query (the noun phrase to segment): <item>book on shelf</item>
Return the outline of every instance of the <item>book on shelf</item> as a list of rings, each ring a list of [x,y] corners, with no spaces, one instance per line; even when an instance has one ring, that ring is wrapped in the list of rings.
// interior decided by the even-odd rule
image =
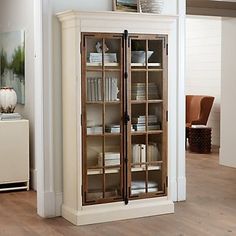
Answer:
[[[146,188],[147,186],[147,191],[150,192],[157,192],[158,190],[158,183],[153,181],[149,181],[148,180],[147,185],[145,181],[139,180],[133,180],[131,183],[131,194],[137,194],[144,193],[146,192]]]
[[[146,129],[146,123],[148,124],[147,126],[148,130],[161,130],[161,122],[159,121],[158,120],[157,116],[153,115],[148,115],[148,122],[146,122],[146,116],[133,117],[132,120],[132,131],[145,131]]]
[[[119,125],[115,124],[110,124],[112,125],[106,125],[105,127],[105,131],[108,133],[120,133],[120,125],[118,124]]]
[[[133,164],[138,163],[133,167],[145,167],[145,165],[139,164],[141,163],[152,162],[161,160],[160,151],[159,153],[158,145],[155,143],[151,143],[147,145],[149,146],[148,147],[146,152],[146,144],[133,144],[132,147],[132,162]],[[146,157],[147,154],[147,159]]]
[[[132,83],[131,88],[131,96],[132,100],[145,100],[146,98],[146,84],[144,83]],[[158,91],[158,87],[156,83],[154,83],[150,82],[149,84],[148,82],[148,99],[158,99],[160,97]]]
[[[101,125],[97,126],[88,126],[87,129],[87,134],[102,134],[103,132],[103,126]]]
[[[87,78],[87,101],[92,101],[90,102],[97,101],[102,101],[103,98],[102,94],[102,90],[103,86],[102,79],[101,77],[96,78],[96,77],[92,78]],[[117,101],[119,100],[118,95],[119,91],[118,86],[118,80],[117,78],[107,77],[105,79],[105,101]]]
[[[0,120],[4,121],[5,120],[21,120],[22,118],[22,116],[18,113],[0,113]]]
[[[103,58],[103,54],[101,53],[90,53],[89,56],[89,62],[92,63],[102,63]],[[115,53],[105,53],[104,56],[104,63],[116,63],[117,61],[117,54]]]
[[[105,152],[104,155],[104,163],[105,161],[104,166],[120,165],[120,153],[118,152]],[[103,153],[99,153],[98,158],[98,166],[103,166]]]

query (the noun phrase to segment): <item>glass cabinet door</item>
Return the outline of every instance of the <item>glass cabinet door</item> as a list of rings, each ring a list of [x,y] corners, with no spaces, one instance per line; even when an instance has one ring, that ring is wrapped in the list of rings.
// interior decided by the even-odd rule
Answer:
[[[167,172],[166,159],[167,129],[166,125],[167,107],[167,75],[166,71],[167,67],[167,56],[166,49],[167,39],[165,36],[133,35],[130,38],[130,57],[131,59],[129,69],[129,112],[131,119],[129,130],[129,199],[166,195],[166,176]]]
[[[123,109],[123,91],[122,72],[123,60],[122,35],[112,34],[83,34],[82,77],[83,111],[83,194],[83,205],[122,200],[123,182],[123,123],[122,119]]]
[[[82,137],[83,151],[83,205],[87,205],[119,201],[123,201],[127,204],[129,200],[161,196],[165,196],[167,192],[167,35],[130,35],[126,41],[125,34],[82,33],[82,125],[83,133]]]

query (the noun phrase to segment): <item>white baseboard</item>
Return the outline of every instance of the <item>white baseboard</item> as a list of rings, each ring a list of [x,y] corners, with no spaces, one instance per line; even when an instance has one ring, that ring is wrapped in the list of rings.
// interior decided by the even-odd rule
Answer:
[[[179,177],[178,180],[178,196],[177,201],[185,201],[186,199],[186,177]]]
[[[177,190],[177,183],[176,178],[172,178],[174,179],[171,179],[169,184],[171,187],[170,192],[171,190],[170,195],[173,202],[174,202],[178,201]]]
[[[55,210],[56,216],[61,216],[62,214],[62,206],[63,198],[63,194],[62,192],[60,193],[56,193],[55,195],[56,205]]]
[[[30,172],[30,188],[36,191],[37,191],[37,169],[31,169]]]
[[[51,218],[59,216],[61,216],[62,197],[64,195],[61,193],[50,192],[46,192],[42,195],[38,195],[38,198],[42,197],[44,200],[44,202],[43,206],[39,206],[38,204],[38,213],[41,217],[46,218]],[[40,212],[39,210],[40,208]],[[38,202],[39,204],[39,201]]]
[[[166,199],[167,200],[155,200],[141,200],[139,204],[139,200],[131,201],[127,206],[122,203],[106,204],[106,206],[93,206],[83,207],[81,210],[77,211],[65,205],[62,206],[62,213],[63,217],[72,223],[76,225],[84,225],[100,223],[109,222],[120,220],[131,219],[150,216],[160,215],[174,213],[174,206],[173,202]]]

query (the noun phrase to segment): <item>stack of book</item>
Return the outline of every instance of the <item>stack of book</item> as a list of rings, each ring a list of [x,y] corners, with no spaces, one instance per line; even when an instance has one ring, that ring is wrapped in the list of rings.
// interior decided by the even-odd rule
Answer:
[[[87,78],[87,101],[102,101],[103,98],[102,93],[102,89],[103,85],[102,82],[102,78]],[[105,100],[108,101],[115,101],[119,100],[118,97],[119,90],[118,87],[118,80],[117,78],[113,78],[107,77],[109,78],[105,78]]]
[[[140,117],[136,117],[132,118],[132,131],[145,131],[146,129],[146,116],[138,116]],[[158,120],[157,116],[153,115],[148,115],[148,130],[160,130],[161,128],[161,124]]]
[[[88,126],[87,129],[87,134],[102,134],[103,132],[103,126]]]
[[[0,120],[18,120],[22,119],[22,116],[18,113],[0,113]]]
[[[103,153],[100,153],[98,156],[98,166],[111,166],[116,165],[120,165],[120,153],[116,152],[105,152],[104,157],[104,163],[105,161],[104,165],[103,164]]]
[[[141,180],[133,180],[131,183],[131,194],[136,194],[145,193],[146,191],[146,182]],[[148,181],[147,184],[147,188],[148,192],[157,192],[158,190],[158,183],[153,181]]]
[[[131,99],[134,100],[145,100],[146,98],[146,87],[145,83],[132,83],[131,88]]]
[[[146,100],[146,84],[144,83],[132,83],[131,88],[131,96],[132,100]],[[159,97],[158,91],[158,87],[156,83],[148,83],[148,99],[158,99]]]
[[[105,127],[105,131],[108,133],[120,133],[120,125],[118,124],[119,125],[115,124],[110,124],[112,125],[106,125]]]
[[[147,153],[146,152],[146,144],[133,144],[132,147],[132,163],[138,163],[140,164],[135,165],[135,167],[144,167],[146,166],[140,163],[142,163],[146,163],[146,161],[150,162],[154,162],[160,160],[161,160],[160,151],[159,153],[158,145],[155,143],[149,143],[148,146]],[[146,157],[146,153],[147,155],[147,159]]]
[[[92,63],[102,63],[102,53],[90,53],[89,56],[89,62]],[[117,61],[117,57],[116,53],[105,53],[104,56],[104,63],[116,63]]]

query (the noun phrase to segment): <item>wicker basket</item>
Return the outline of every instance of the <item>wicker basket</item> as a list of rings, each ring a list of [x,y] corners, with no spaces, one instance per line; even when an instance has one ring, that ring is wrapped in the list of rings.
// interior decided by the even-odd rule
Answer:
[[[211,153],[211,128],[207,127],[205,128],[189,128],[189,145],[190,151],[204,154],[207,153]]]

